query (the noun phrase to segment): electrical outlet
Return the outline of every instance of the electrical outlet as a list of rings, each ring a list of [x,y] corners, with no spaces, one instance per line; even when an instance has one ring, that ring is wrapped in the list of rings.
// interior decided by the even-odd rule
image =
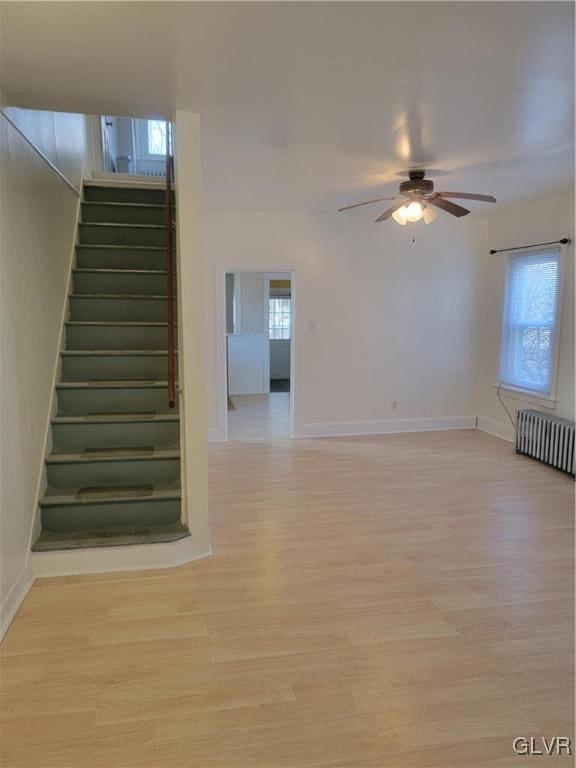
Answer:
[[[398,401],[392,401],[391,404],[391,410],[394,411],[398,411],[400,405]]]

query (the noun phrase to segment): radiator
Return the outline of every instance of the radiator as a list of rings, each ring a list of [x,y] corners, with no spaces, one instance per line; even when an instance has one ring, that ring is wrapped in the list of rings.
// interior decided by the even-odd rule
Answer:
[[[571,474],[575,475],[575,426],[574,422],[534,410],[528,409],[522,409],[517,412],[517,423],[515,449],[517,453],[525,454]]]

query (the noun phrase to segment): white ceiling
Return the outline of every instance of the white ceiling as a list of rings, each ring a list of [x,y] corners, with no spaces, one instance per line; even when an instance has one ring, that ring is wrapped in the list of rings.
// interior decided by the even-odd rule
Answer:
[[[265,2],[247,3],[143,2],[3,2],[2,7],[2,88],[14,104],[33,108],[137,116],[169,115],[177,108],[201,112],[206,206],[272,210],[331,211],[347,203],[394,192],[408,166],[429,168],[438,188],[495,194],[503,204],[539,196],[569,185],[573,176],[574,82],[573,70],[574,4],[567,2]],[[371,208],[348,214],[373,217]]]

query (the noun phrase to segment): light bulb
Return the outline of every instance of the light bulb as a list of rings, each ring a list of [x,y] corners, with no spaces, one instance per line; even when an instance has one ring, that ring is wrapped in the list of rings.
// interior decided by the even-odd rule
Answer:
[[[423,211],[422,217],[425,223],[428,224],[435,220],[437,216],[437,211],[436,211],[429,207],[425,207]]]
[[[407,221],[414,223],[419,221],[422,217],[423,211],[421,204],[419,202],[413,201],[406,208],[405,214]]]
[[[405,226],[407,222],[406,211],[406,206],[403,206],[397,210],[392,214],[392,218],[400,225]]]

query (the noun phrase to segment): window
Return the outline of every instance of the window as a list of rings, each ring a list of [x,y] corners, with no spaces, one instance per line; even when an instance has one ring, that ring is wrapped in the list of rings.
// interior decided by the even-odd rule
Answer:
[[[291,298],[271,298],[269,300],[269,339],[290,339],[291,317]]]
[[[560,249],[537,253],[532,252],[509,257],[504,316],[499,380],[501,384],[547,396],[552,394],[555,375],[555,355],[559,297]]]
[[[147,120],[147,150],[149,155],[166,155],[166,122],[159,120]]]

